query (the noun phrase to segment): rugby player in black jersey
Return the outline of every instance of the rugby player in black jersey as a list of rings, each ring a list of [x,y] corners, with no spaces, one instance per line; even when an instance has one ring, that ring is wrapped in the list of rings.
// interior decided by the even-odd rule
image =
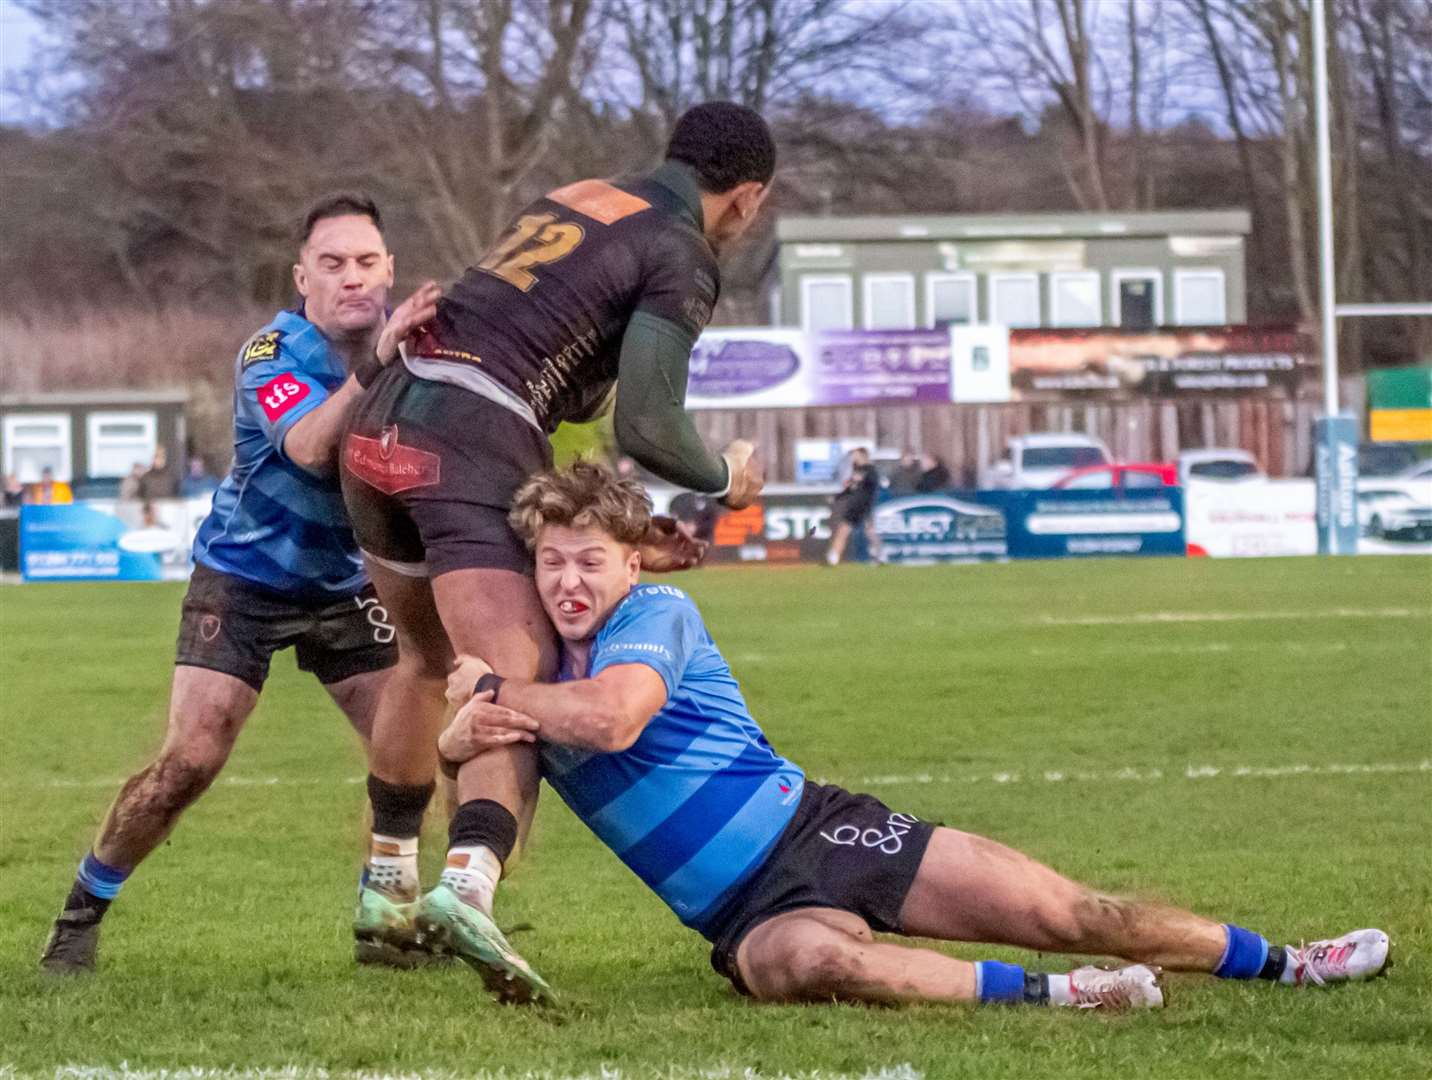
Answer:
[[[637,178],[573,182],[528,206],[491,250],[445,294],[427,331],[367,390],[344,443],[342,481],[346,503],[378,593],[398,629],[400,685],[422,693],[384,694],[374,723],[368,783],[374,827],[354,924],[358,957],[402,963],[424,948],[415,927],[446,922],[445,943],[481,972],[488,986],[510,1001],[540,998],[547,987],[509,947],[489,917],[496,883],[536,805],[539,766],[532,746],[515,743],[466,761],[457,777],[459,808],[450,825],[451,845],[468,853],[445,873],[463,899],[462,911],[427,912],[418,898],[417,839],[423,811],[432,794],[447,677],[458,657],[482,657],[499,677],[549,679],[554,673],[557,644],[532,582],[531,556],[506,522],[512,495],[524,481],[552,465],[548,435],[563,421],[591,420],[614,400],[614,430],[621,450],[660,478],[740,508],[754,500],[765,479],[751,444],[738,439],[718,455],[706,449],[684,408],[690,350],[711,316],[719,291],[718,254],[743,234],[764,203],[774,171],[775,148],[765,121],[749,108],[716,101],[694,107],[677,120],[663,165]],[[698,562],[703,546],[670,524],[652,529],[642,550],[645,570],[680,569]]]

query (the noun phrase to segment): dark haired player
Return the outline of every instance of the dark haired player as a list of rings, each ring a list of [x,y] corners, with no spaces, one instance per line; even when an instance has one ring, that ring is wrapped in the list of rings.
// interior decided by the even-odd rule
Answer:
[[[362,391],[403,336],[431,315],[437,287],[425,287],[388,318],[385,310],[394,272],[375,203],[364,195],[342,194],[316,204],[304,219],[293,279],[302,300],[296,311],[282,311],[242,347],[235,362],[234,429],[236,458],[195,538],[194,570],[183,602],[166,737],[157,757],[123,785],[83,862],[41,957],[41,967],[55,973],[87,972],[95,967],[100,921],[131,871],[170,833],[181,813],[205,791],[220,772],[263,687],[274,651],[293,646],[301,669],[314,673],[366,743],[379,692],[396,658],[393,629],[368,582],[342,502],[336,467],[339,438]]]
[[[748,108],[720,102],[695,106],[677,121],[663,165],[647,175],[613,181],[588,179],[562,187],[524,209],[498,243],[443,296],[427,334],[367,391],[343,448],[344,499],[375,584],[397,628],[400,672],[382,696],[374,726],[368,783],[375,827],[354,927],[360,949],[413,949],[413,905],[418,896],[417,841],[422,814],[431,795],[446,679],[455,654],[481,656],[504,676],[552,678],[557,645],[532,583],[531,556],[506,522],[512,495],[527,478],[551,465],[548,435],[563,421],[592,418],[614,398],[616,438],[623,452],[664,480],[741,508],[757,495],[764,480],[749,443],[737,441],[715,456],[703,445],[683,407],[691,347],[711,316],[719,292],[718,254],[745,232],[763,204],[774,169],[774,144],[764,120]],[[504,996],[525,1000],[542,994],[543,984],[510,949],[488,917],[495,886],[536,801],[539,768],[531,748],[514,746],[482,755],[458,779],[464,809],[450,825],[469,853],[485,930],[467,957]],[[673,569],[694,563],[702,547],[680,530],[649,535],[643,546],[648,568]]]

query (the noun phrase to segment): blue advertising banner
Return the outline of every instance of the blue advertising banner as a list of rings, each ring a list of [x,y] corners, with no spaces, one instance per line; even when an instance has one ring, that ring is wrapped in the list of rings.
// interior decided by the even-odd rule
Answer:
[[[26,505],[21,508],[19,533],[21,578],[26,582],[94,580],[129,581],[173,580],[186,578],[190,571],[190,554],[195,525],[208,512],[210,496],[188,500],[168,500],[145,503],[107,500],[57,505]]]
[[[1052,558],[1106,555],[1123,556],[1183,556],[1187,553],[1182,490],[1175,487],[1121,491],[1109,490],[1076,490],[990,491],[977,493],[978,500],[1002,506],[1005,513],[1010,558]]]
[[[1321,417],[1314,421],[1316,494],[1316,517],[1319,554],[1357,554],[1359,530],[1357,455],[1358,425],[1353,416]]]
[[[874,515],[875,528],[881,542],[883,559],[890,563],[962,562],[1005,558],[1008,554],[1005,516],[999,508],[978,503],[954,493],[929,493],[895,497],[884,496],[877,504]],[[856,553],[860,557],[868,557],[861,537],[862,543]]]

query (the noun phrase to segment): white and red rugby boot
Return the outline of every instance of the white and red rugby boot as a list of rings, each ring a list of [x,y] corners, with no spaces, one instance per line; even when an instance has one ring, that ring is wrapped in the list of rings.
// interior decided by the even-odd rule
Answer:
[[[1155,966],[1139,964],[1115,969],[1104,969],[1090,965],[1069,972],[1070,989],[1073,999],[1069,1004],[1079,1008],[1101,1008],[1111,1011],[1121,1011],[1143,1008],[1162,1008],[1165,1004],[1162,970]]]
[[[1280,979],[1282,983],[1295,986],[1318,985],[1364,980],[1386,974],[1390,945],[1387,933],[1376,929],[1354,930],[1337,938],[1285,947],[1286,965]]]

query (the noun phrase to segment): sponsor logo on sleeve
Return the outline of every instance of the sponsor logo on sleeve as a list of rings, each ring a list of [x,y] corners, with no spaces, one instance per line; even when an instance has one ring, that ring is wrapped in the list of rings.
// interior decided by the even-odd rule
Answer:
[[[258,400],[270,422],[275,422],[310,394],[310,387],[289,372],[277,376],[259,388],[257,395]]]
[[[284,332],[277,330],[271,330],[259,334],[250,340],[243,350],[241,359],[242,367],[246,368],[255,363],[271,360],[277,357]]]

